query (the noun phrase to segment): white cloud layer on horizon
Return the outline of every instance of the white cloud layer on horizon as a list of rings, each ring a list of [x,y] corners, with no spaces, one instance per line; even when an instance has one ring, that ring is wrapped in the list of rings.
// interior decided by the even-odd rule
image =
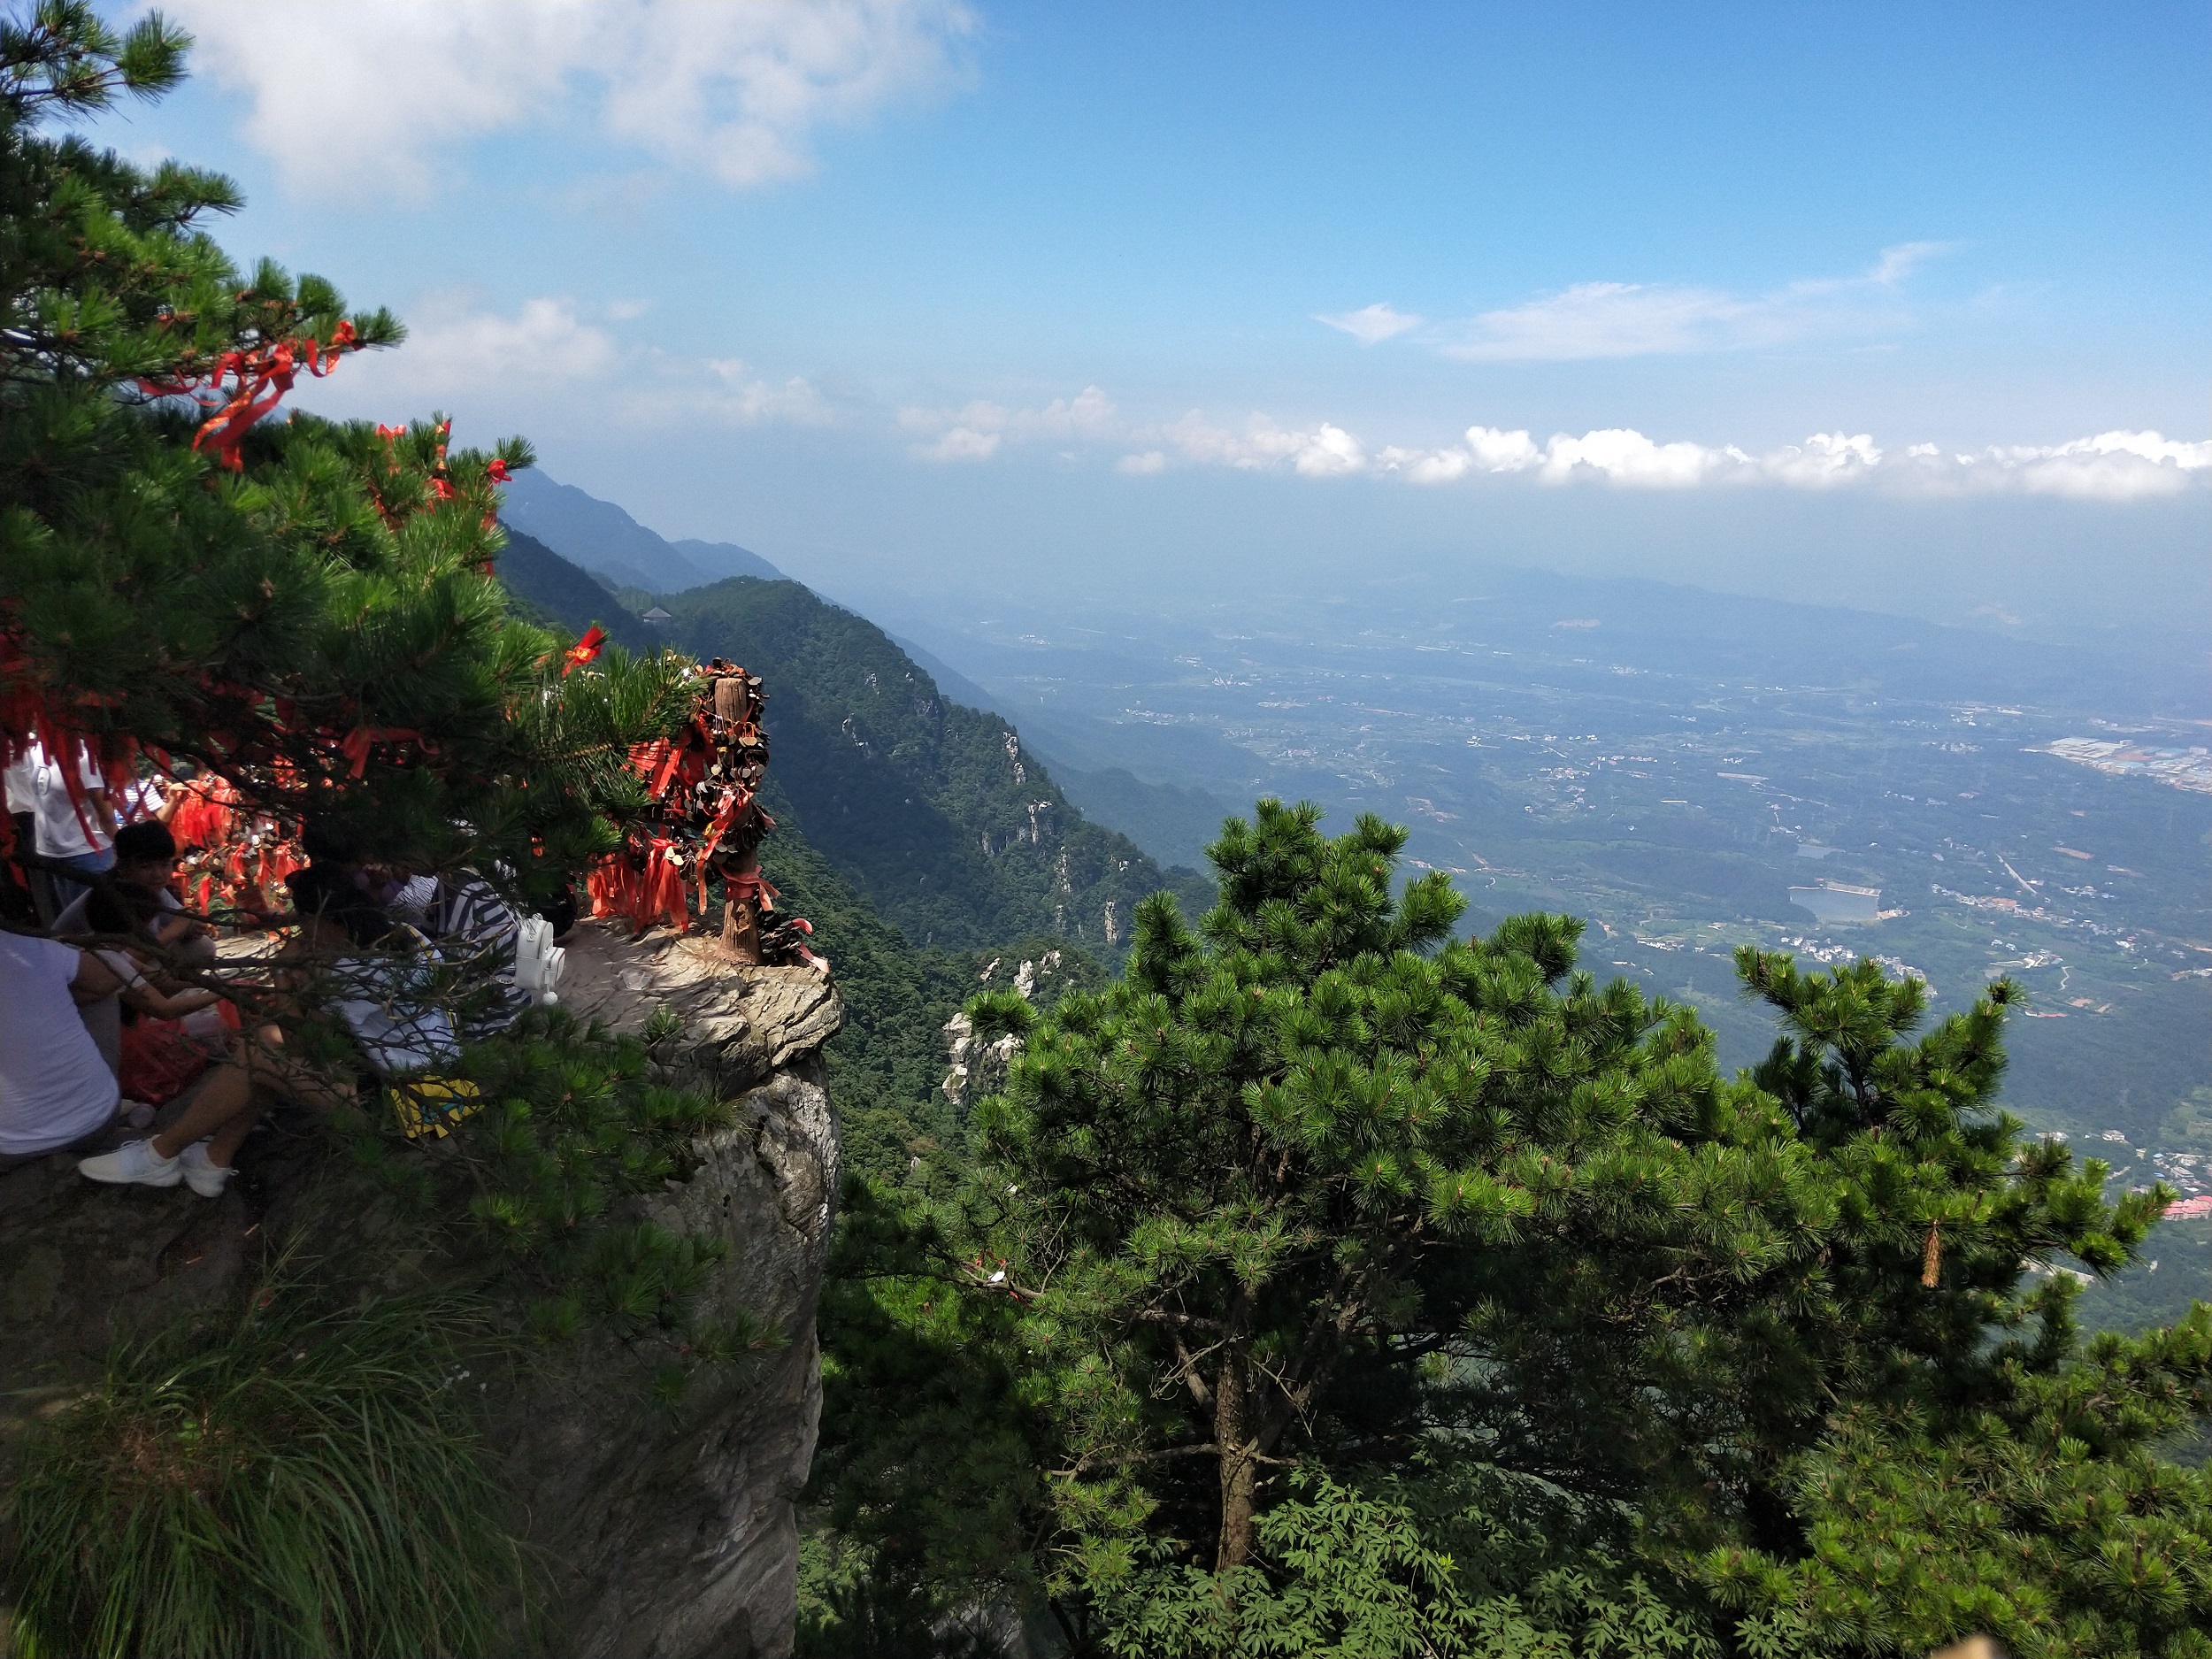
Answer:
[[[442,150],[496,132],[560,119],[581,96],[603,136],[741,189],[810,173],[810,137],[822,127],[852,124],[893,102],[958,84],[957,42],[976,27],[962,0],[730,0],[707,6],[634,0],[173,0],[168,10],[196,36],[196,63],[251,104],[244,131],[296,190],[374,180],[404,195],[434,188]]]
[[[1759,349],[1818,336],[1861,334],[1903,326],[1909,319],[1897,288],[1920,265],[1947,250],[1948,243],[1917,241],[1885,249],[1873,266],[1854,276],[1801,280],[1763,295],[1741,295],[1696,286],[1591,281],[1430,331],[1430,339],[1446,357],[1473,362],[1591,360]],[[1419,328],[1425,319],[1382,303],[1314,319],[1371,346]]]
[[[1077,396],[1021,410],[979,399],[960,407],[906,406],[897,416],[916,458],[939,463],[984,462],[1023,443],[1114,445],[1123,451],[1113,465],[1124,474],[1146,477],[1180,466],[1284,472],[1316,479],[1368,476],[1433,487],[1481,478],[1521,478],[1550,486],[1592,483],[1636,490],[1759,486],[1817,490],[1857,487],[1919,496],[2013,493],[2114,503],[2162,497],[2212,484],[2212,441],[2170,440],[2155,431],[2116,430],[2056,444],[1992,446],[1970,452],[1948,451],[1930,442],[1886,449],[1870,434],[1815,433],[1801,442],[1755,452],[1741,445],[1655,439],[1627,426],[1555,434],[1540,443],[1529,430],[1473,425],[1444,447],[1371,446],[1345,425],[1324,419],[1296,426],[1256,412],[1240,428],[1217,424],[1197,410],[1165,424],[1129,423],[1101,387],[1087,384]]]
[[[1167,426],[1130,434],[1132,442],[1157,442],[1161,447],[1123,457],[1124,472],[1163,472],[1171,455],[1187,465],[1293,472],[1310,478],[1366,474],[1434,486],[1472,477],[1526,475],[1547,486],[1598,482],[1616,488],[1678,490],[1702,487],[1767,485],[1813,490],[1866,485],[1904,495],[1949,495],[2011,492],[2116,503],[2170,495],[2212,482],[2212,442],[2170,441],[2156,432],[2113,431],[2052,446],[1996,446],[1970,453],[1946,453],[1932,443],[1886,452],[1868,434],[1826,433],[1756,455],[1733,444],[1714,447],[1690,441],[1658,442],[1631,427],[1555,434],[1540,446],[1528,431],[1471,426],[1455,445],[1424,449],[1391,445],[1371,451],[1351,432],[1326,421],[1299,430],[1256,414],[1241,434],[1210,425],[1194,412]]]

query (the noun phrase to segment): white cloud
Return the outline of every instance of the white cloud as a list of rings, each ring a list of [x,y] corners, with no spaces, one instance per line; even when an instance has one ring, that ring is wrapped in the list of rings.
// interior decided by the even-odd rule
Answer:
[[[1189,462],[1256,471],[1286,465],[1305,477],[1334,477],[1367,471],[1371,465],[1359,441],[1345,429],[1325,421],[1309,429],[1284,429],[1264,416],[1254,415],[1242,433],[1209,425],[1196,411],[1168,426],[1137,435],[1164,440]]]
[[[1012,410],[979,399],[956,410],[910,406],[898,411],[899,426],[930,440],[912,446],[911,452],[919,458],[939,461],[978,461],[991,458],[1004,441],[1112,439],[1119,430],[1118,412],[1106,393],[1092,384],[1071,398],[1059,398],[1041,408]]]
[[[1366,476],[1436,487],[1473,479],[1526,476],[1549,487],[1596,484],[1617,488],[1673,490],[1723,487],[1806,489],[1874,488],[1899,495],[1963,495],[2002,491],[2123,503],[2212,485],[2212,442],[2170,441],[2158,432],[2118,430],[2055,445],[1995,447],[1951,456],[1924,442],[1886,449],[1870,434],[1834,430],[1757,452],[1741,445],[1651,436],[1626,426],[1555,434],[1540,444],[1528,429],[1473,425],[1441,447],[1372,446],[1350,428],[1324,419],[1290,426],[1256,411],[1240,426],[1217,424],[1195,410],[1164,426],[1127,423],[1102,388],[1091,386],[1041,407],[1014,408],[981,399],[956,407],[911,406],[899,411],[898,426],[914,437],[910,454],[933,462],[984,461],[1015,445],[1047,441],[1063,458],[1077,459],[1086,444],[1118,447],[1116,471],[1133,476],[1154,475],[1176,465],[1282,472],[1318,479]]]
[[[1530,474],[1548,486],[1595,483],[1621,488],[1675,490],[1721,486],[1826,489],[1863,487],[1916,495],[2012,492],[2117,503],[2169,495],[2212,482],[2212,443],[2168,440],[2156,432],[2116,431],[2054,446],[2014,446],[1947,457],[1933,444],[1915,444],[1893,456],[1867,434],[1823,433],[1757,454],[1734,444],[1709,445],[1689,440],[1658,441],[1630,427],[1555,434],[1540,446],[1527,430],[1471,426],[1458,443],[1431,449],[1387,445],[1372,450],[1355,434],[1327,420],[1293,428],[1256,413],[1240,431],[1212,424],[1195,411],[1168,426],[1133,431],[1131,438],[1163,446],[1124,456],[1117,465],[1125,473],[1156,473],[1171,463],[1249,471],[1287,471],[1310,477],[1373,476],[1440,486],[1475,477]]]
[[[1420,326],[1424,319],[1417,315],[1400,312],[1386,302],[1374,303],[1353,311],[1316,315],[1314,320],[1354,336],[1363,346],[1371,346]]]
[[[1744,296],[1706,288],[1603,281],[1585,282],[1517,306],[1486,311],[1459,327],[1444,354],[1468,361],[1564,361],[1733,350],[1771,347],[1817,336],[1856,334],[1902,326],[1909,320],[1896,290],[1909,273],[1950,244],[1921,241],[1886,249],[1874,265],[1860,275],[1803,280],[1765,294]]]
[[[1578,439],[1559,434],[1548,445],[1540,476],[1546,483],[1565,483],[1585,471],[1610,483],[1635,488],[1678,488],[1698,485],[1742,455],[1737,449],[1717,450],[1689,442],[1657,443],[1634,429],[1609,428],[1591,431]]]
[[[399,348],[347,357],[328,380],[315,383],[308,401],[319,407],[368,411],[390,404],[392,416],[425,412],[419,405],[462,396],[595,384],[614,371],[622,353],[609,332],[580,316],[572,302],[557,296],[528,299],[511,315],[478,309],[459,295],[426,296],[410,319],[409,338]]]
[[[2096,501],[2122,502],[2173,495],[2191,487],[2193,478],[2212,482],[2212,442],[2169,441],[2159,432],[2115,430],[2055,446],[1994,448],[1953,457],[1958,481],[1972,488],[2017,488],[2026,493]]]
[[[792,377],[778,384],[758,377],[743,359],[707,359],[695,368],[703,372],[701,383],[680,389],[672,399],[666,389],[645,395],[651,402],[734,426],[749,426],[766,424],[826,425],[834,420],[834,412],[818,390],[803,378]],[[691,377],[694,366],[678,360],[668,365],[679,380]]]
[[[289,184],[303,190],[378,180],[407,194],[428,189],[451,146],[498,131],[568,119],[572,99],[585,100],[604,136],[741,189],[810,171],[810,137],[822,127],[851,124],[894,101],[957,83],[956,44],[975,25],[961,0],[728,0],[714,4],[654,4],[649,0],[177,0],[169,9],[198,39],[197,65],[250,101],[246,136],[277,162]]]
[[[466,295],[428,295],[412,309],[408,339],[399,348],[349,357],[327,380],[302,383],[295,401],[321,412],[394,420],[423,415],[434,408],[462,409],[510,419],[555,394],[588,394],[625,425],[658,426],[694,420],[738,426],[830,424],[837,412],[810,383],[800,377],[771,381],[738,358],[699,359],[628,347],[567,299],[550,296],[526,299],[512,313],[479,308]]]

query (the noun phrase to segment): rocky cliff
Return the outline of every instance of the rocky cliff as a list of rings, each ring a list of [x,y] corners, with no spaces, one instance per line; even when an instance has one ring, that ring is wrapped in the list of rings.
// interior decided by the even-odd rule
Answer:
[[[735,1123],[695,1142],[693,1173],[637,1207],[637,1217],[726,1240],[730,1248],[700,1301],[708,1314],[746,1312],[780,1334],[781,1346],[738,1365],[703,1371],[673,1408],[655,1403],[650,1381],[674,1354],[667,1340],[590,1334],[524,1353],[481,1382],[488,1431],[524,1534],[549,1564],[545,1609],[517,1648],[625,1659],[773,1659],[792,1648],[797,1547],[792,1502],[808,1475],[821,1400],[814,1322],[837,1183],[839,1136],[819,1050],[843,1019],[835,989],[813,969],[729,967],[701,942],[585,924],[572,946],[562,997],[577,1013],[630,1030],[664,1007],[684,1021],[680,1036],[656,1046],[667,1080],[735,1103]],[[313,1123],[281,1119],[241,1156],[242,1177],[215,1202],[179,1189],[103,1188],[81,1180],[67,1158],[43,1159],[0,1173],[0,1343],[10,1379],[0,1406],[0,1456],[6,1456],[27,1418],[64,1403],[97,1369],[111,1343],[182,1310],[243,1294],[275,1241],[295,1240],[369,1294],[460,1279],[506,1294],[466,1233],[427,1227],[340,1156]]]

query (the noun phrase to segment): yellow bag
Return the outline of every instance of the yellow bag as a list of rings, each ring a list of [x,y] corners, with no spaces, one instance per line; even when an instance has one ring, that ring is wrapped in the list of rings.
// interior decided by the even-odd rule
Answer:
[[[453,1126],[483,1108],[478,1087],[469,1079],[417,1075],[391,1080],[388,1085],[401,1132],[411,1141],[429,1137],[444,1138]]]

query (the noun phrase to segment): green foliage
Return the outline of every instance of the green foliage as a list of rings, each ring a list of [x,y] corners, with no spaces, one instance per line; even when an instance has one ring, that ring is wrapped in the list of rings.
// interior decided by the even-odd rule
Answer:
[[[985,1617],[973,1609],[948,1613],[927,1592],[883,1571],[879,1563],[813,1533],[802,1540],[796,1648],[799,1659],[1002,1659],[1007,1651]]]
[[[493,1652],[501,1605],[525,1587],[521,1548],[502,1528],[503,1495],[488,1470],[471,1417],[471,1369],[485,1363],[487,1328],[481,1310],[448,1297],[399,1298],[338,1307],[321,1303],[303,1276],[279,1270],[244,1308],[208,1328],[183,1326],[114,1351],[102,1380],[29,1440],[6,1512],[15,1540],[13,1650],[27,1658],[173,1655],[195,1659],[242,1656],[465,1655]]]
[[[1366,1492],[1303,1469],[1287,1478],[1287,1496],[1261,1519],[1262,1561],[1218,1574],[1173,1561],[1158,1544],[1143,1552],[1156,1557],[1101,1573],[1077,1628],[1102,1652],[1139,1659],[1209,1659],[1298,1654],[1323,1659],[1386,1659],[1436,1655],[1507,1655],[1540,1659],[1599,1653],[1625,1659],[1717,1659],[1723,1648],[1704,1619],[1672,1601],[1588,1539],[1588,1525],[1554,1493],[1524,1488],[1483,1465],[1425,1469],[1417,1481],[1381,1478]]]
[[[381,1130],[354,1137],[355,1156],[387,1179],[426,1221],[462,1215],[542,1293],[528,1315],[531,1330],[543,1340],[565,1340],[588,1328],[666,1337],[681,1356],[673,1376],[678,1384],[701,1365],[724,1365],[784,1344],[784,1334],[740,1312],[703,1317],[698,1297],[728,1247],[718,1236],[687,1234],[636,1217],[634,1200],[691,1176],[697,1138],[733,1122],[730,1106],[657,1081],[651,1041],[611,1034],[557,1008],[532,1011],[514,1031],[466,1049],[460,1071],[481,1093],[483,1110],[455,1127],[448,1142],[429,1160]],[[649,1036],[664,1042],[680,1039],[680,1020],[649,1022]]]
[[[37,723],[87,735],[118,761],[133,743],[219,772],[291,820],[312,813],[351,822],[365,843],[400,859],[512,868],[526,888],[549,884],[612,840],[603,813],[636,806],[640,789],[622,764],[627,743],[666,731],[688,708],[671,664],[611,657],[593,673],[562,676],[558,637],[512,619],[493,577],[498,475],[531,461],[526,444],[448,453],[443,426],[424,421],[396,434],[303,417],[254,425],[236,444],[209,442],[205,409],[182,395],[194,383],[242,423],[265,410],[239,390],[247,378],[328,369],[333,353],[397,345],[403,334],[388,313],[351,311],[330,283],[265,263],[242,273],[206,231],[205,221],[240,204],[227,180],[169,162],[150,172],[51,128],[129,94],[154,96],[180,79],[184,37],[156,18],[118,37],[83,4],[49,0],[0,24],[0,673],[12,741]]]
[[[2011,1362],[2008,1388],[1984,1412],[1948,1426],[1924,1410],[1867,1402],[1846,1409],[1820,1447],[1792,1465],[1793,1498],[1809,1525],[1808,1553],[1790,1560],[1740,1549],[1716,1553],[1703,1571],[1720,1598],[1749,1612],[1744,1642],[1755,1651],[1801,1652],[1808,1637],[1832,1651],[1924,1652],[1977,1632],[1990,1634],[2018,1659],[2122,1652],[2200,1659],[2212,1646],[2212,1473],[2177,1466],[2155,1455],[2159,1438],[2212,1417],[2212,1310],[2200,1304],[2182,1325],[2132,1340],[2101,1335],[2076,1363]],[[2062,1303],[2071,1288],[2057,1285],[2044,1294]]]
[[[2064,1293],[2023,1272],[2064,1258],[2107,1271],[2131,1259],[2163,1195],[2103,1202],[2104,1168],[2038,1141],[1994,1105],[2007,984],[1924,1033],[1922,993],[1866,964],[1806,977],[1785,957],[1747,952],[1739,972],[1784,1030],[1756,1071],[1725,1080],[1693,1014],[1576,970],[1577,923],[1521,916],[1479,941],[1449,940],[1458,902],[1439,876],[1393,889],[1402,832],[1371,818],[1328,841],[1311,810],[1265,802],[1213,849],[1223,900],[1194,933],[1165,899],[1145,904],[1124,980],[1040,1015],[1002,994],[970,1003],[976,1028],[1024,1036],[1005,1092],[976,1110],[965,1162],[860,1195],[841,1237],[825,1486],[833,1522],[900,1590],[984,1584],[1052,1608],[1078,1652],[1573,1652],[1839,1651],[1967,1633],[1972,1598],[1912,1610],[1888,1562],[1936,1532],[1990,1585],[2160,1641],[2196,1615],[2187,1590],[2151,1621],[2108,1564],[2142,1542],[2196,1560],[2199,1498],[2153,1442],[2203,1420],[2201,1333],[2078,1362]],[[1916,1485],[1910,1471],[1958,1469],[1954,1492],[2003,1478],[2012,1509],[1985,1520]],[[2017,1486],[2079,1437],[2100,1464],[2089,1486]],[[2125,1494],[2108,1534],[2058,1540],[2070,1503]],[[2049,1532],[2047,1556],[1971,1542],[2013,1525]],[[1878,1417],[1909,1425],[1888,1465],[1859,1425]],[[2068,1548],[2108,1562],[2102,1586],[2061,1559]]]

